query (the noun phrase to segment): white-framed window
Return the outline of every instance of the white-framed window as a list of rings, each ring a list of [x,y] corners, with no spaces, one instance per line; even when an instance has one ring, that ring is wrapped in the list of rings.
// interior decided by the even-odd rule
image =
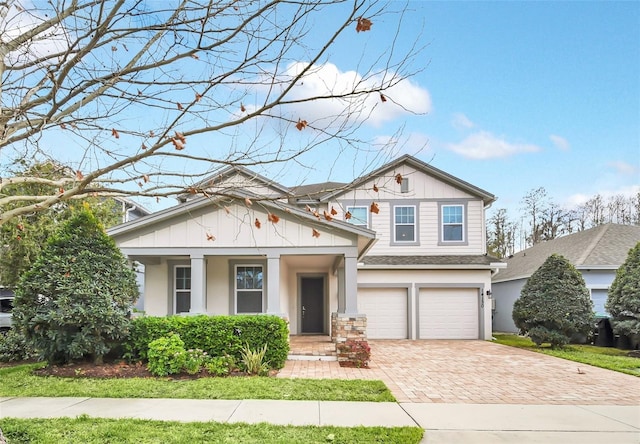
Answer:
[[[346,221],[351,224],[365,227],[369,227],[368,220],[369,212],[369,208],[365,206],[347,206],[345,210],[351,214],[351,218]]]
[[[394,242],[416,242],[416,206],[394,206]]]
[[[235,286],[234,290],[235,298],[235,309],[236,313],[263,313],[263,266],[259,265],[243,264],[235,266]]]
[[[190,311],[191,293],[191,266],[175,266],[174,271],[174,313],[186,313]]]
[[[464,205],[442,205],[441,209],[442,221],[442,242],[460,242],[464,241]]]

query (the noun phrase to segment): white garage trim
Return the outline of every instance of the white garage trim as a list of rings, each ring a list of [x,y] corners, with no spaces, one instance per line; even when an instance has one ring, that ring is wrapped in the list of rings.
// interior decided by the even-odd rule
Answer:
[[[483,339],[483,325],[484,320],[483,311],[482,286],[456,285],[443,286],[439,285],[426,285],[418,287],[416,300],[417,310],[417,337],[423,339]]]
[[[409,337],[410,325],[410,286],[386,285],[378,285],[370,284],[358,286],[358,312],[365,314],[367,318],[367,337],[373,339],[405,339]]]

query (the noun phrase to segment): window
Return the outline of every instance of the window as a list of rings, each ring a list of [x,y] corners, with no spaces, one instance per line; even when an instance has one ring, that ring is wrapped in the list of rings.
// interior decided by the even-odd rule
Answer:
[[[262,313],[263,309],[263,267],[256,265],[236,265],[235,279],[236,313]]]
[[[447,242],[456,241],[460,242],[464,240],[463,220],[464,208],[462,205],[442,205],[442,241]]]
[[[351,213],[351,218],[347,220],[347,222],[359,226],[368,227],[368,220],[369,208],[365,206],[353,206],[349,207],[346,207],[347,212]]]
[[[191,268],[186,266],[176,266],[174,272],[174,309],[176,314],[189,312],[190,308],[191,294]]]
[[[394,222],[395,242],[416,242],[416,237],[415,206],[394,206]]]

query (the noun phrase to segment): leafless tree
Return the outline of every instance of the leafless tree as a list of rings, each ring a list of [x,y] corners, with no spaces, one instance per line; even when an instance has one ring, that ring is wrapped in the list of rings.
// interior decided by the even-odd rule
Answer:
[[[423,48],[418,45],[396,48],[408,4],[359,0],[197,0],[168,1],[112,0],[0,1],[0,225],[14,217],[49,208],[60,201],[92,195],[128,195],[161,198],[186,192],[204,193],[196,184],[213,170],[225,165],[261,166],[292,162],[304,165],[306,154],[331,140],[338,152],[360,149],[371,164],[386,152],[359,135],[364,120],[374,118],[383,106],[389,115],[412,112],[394,93],[427,63],[417,58]],[[19,159],[54,161],[73,173],[58,179],[9,175],[7,166]],[[353,48],[352,60],[358,69],[342,74],[331,61],[334,47]],[[40,184],[54,187],[55,193],[36,195],[14,195],[6,190],[17,184]],[[354,43],[376,32],[385,29],[388,45],[377,47]],[[420,39],[413,29],[413,43]]]
[[[498,209],[489,219],[487,226],[488,251],[499,258],[505,258],[515,253],[516,248],[517,224],[509,219],[505,208]]]

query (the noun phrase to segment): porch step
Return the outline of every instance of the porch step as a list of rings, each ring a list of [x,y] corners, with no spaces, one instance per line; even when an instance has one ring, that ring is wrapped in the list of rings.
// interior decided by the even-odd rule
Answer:
[[[297,361],[337,361],[337,356],[333,355],[309,355],[293,354],[289,354],[286,360]]]

